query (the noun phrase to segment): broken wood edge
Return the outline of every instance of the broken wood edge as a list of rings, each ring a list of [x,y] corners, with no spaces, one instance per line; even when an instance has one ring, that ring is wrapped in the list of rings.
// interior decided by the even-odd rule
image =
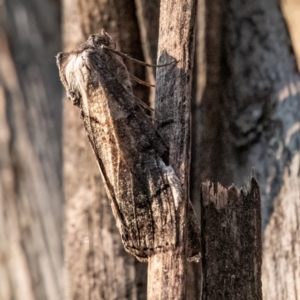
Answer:
[[[215,299],[213,295],[225,295],[229,299],[262,299],[261,269],[262,263],[261,213],[261,204],[259,187],[257,181],[252,177],[249,184],[245,187],[239,189],[232,185],[225,189],[221,184],[208,181],[201,184],[201,231],[202,253],[203,295],[204,299]],[[224,285],[224,282],[230,282],[230,285]]]

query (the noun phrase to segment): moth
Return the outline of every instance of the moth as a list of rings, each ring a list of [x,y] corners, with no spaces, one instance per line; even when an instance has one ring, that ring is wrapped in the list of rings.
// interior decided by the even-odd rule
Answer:
[[[80,109],[83,122],[88,138],[96,157],[105,185],[106,190],[125,249],[139,260],[144,261],[153,254],[171,249],[177,246],[176,211],[182,198],[181,184],[172,167],[168,162],[168,147],[157,131],[154,125],[134,97],[131,86],[130,75],[125,65],[115,49],[115,45],[110,37],[105,31],[98,34],[91,35],[88,40],[72,52],[60,53],[56,56],[61,80],[67,92],[68,98]],[[197,261],[200,257],[200,229],[192,207],[189,202],[188,217],[188,239],[187,244],[188,260]]]

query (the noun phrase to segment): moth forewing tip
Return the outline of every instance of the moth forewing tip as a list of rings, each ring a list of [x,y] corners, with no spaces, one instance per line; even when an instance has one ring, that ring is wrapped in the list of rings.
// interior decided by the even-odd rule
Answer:
[[[56,58],[56,62],[59,68],[60,67],[61,67],[63,63],[69,55],[69,53],[65,52],[60,52],[55,56]]]

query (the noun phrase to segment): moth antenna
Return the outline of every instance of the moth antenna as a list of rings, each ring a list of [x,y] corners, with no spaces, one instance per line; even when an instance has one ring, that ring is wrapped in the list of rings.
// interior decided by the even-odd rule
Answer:
[[[154,112],[154,109],[153,109],[146,104],[138,98],[135,96],[134,97],[138,103],[140,105],[144,108],[152,112]]]
[[[139,105],[143,108],[153,113],[154,113],[154,109],[153,109],[146,104],[141,100],[135,96],[134,97],[137,101],[138,105]],[[152,115],[146,115],[146,116],[154,121],[159,122],[163,122],[163,120],[159,118],[151,116]],[[167,122],[171,121],[172,120],[167,120]]]
[[[149,67],[162,67],[170,65],[174,63],[178,63],[177,59],[169,63],[164,64],[156,65],[149,64],[131,57],[128,55],[124,53],[120,52],[116,50],[111,49],[111,48],[104,45],[101,45],[102,48],[112,52],[126,59],[131,60],[138,64]]]
[[[100,31],[100,35],[108,37],[109,41],[110,40],[112,39],[110,35],[104,30],[106,29],[101,29]]]
[[[140,84],[144,85],[148,87],[155,87],[155,85],[153,84],[151,84],[147,82],[142,80],[135,76],[130,74],[131,78]]]

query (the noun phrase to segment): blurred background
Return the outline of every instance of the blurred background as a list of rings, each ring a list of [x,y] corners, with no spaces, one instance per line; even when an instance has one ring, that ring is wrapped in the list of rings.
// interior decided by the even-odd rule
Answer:
[[[79,111],[67,101],[59,78],[54,56],[59,52],[72,50],[93,33],[97,33],[103,28],[112,36],[121,51],[135,58],[152,63],[156,62],[160,0],[0,0],[0,300],[87,299],[146,299],[147,265],[138,262],[124,251],[92,152],[88,144],[79,116]],[[208,179],[228,186],[233,183],[239,187],[245,185],[254,174],[261,188],[262,205],[263,257],[262,276],[264,299],[300,299],[300,74],[300,0],[262,0],[242,1],[198,0],[198,6],[192,108],[192,136],[191,197],[200,219],[200,183]],[[188,299],[201,299],[201,264],[189,266]],[[131,74],[153,83],[155,79],[155,71],[126,61]],[[153,107],[154,91],[133,82],[135,95]]]

